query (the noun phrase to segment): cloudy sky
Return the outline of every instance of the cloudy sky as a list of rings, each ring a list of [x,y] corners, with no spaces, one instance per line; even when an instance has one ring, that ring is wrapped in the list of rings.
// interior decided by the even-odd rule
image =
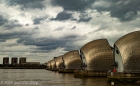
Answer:
[[[140,0],[0,0],[0,57],[1,63],[3,57],[27,57],[27,61],[34,61],[44,63],[50,60],[54,57],[62,55],[69,51],[79,49],[86,43],[90,41],[103,38],[107,38],[112,47],[115,41],[122,36],[130,32],[140,30]]]

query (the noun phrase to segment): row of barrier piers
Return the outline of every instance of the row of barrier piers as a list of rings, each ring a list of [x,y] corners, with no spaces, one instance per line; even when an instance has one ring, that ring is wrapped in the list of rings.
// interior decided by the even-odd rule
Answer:
[[[57,71],[60,73],[73,73],[75,78],[80,78],[91,77],[95,78],[98,77],[102,77],[107,78],[107,83],[113,83],[111,82],[116,83],[133,83],[140,84],[140,73],[116,73],[105,71],[93,71],[81,70],[67,69],[58,69],[60,70],[56,69],[48,69],[46,70]]]

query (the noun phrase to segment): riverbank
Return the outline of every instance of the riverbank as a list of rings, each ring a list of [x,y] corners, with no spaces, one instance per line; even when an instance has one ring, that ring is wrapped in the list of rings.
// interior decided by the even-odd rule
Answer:
[[[33,68],[29,67],[30,68],[24,67],[26,68],[20,67],[0,67],[0,69],[46,69],[44,68],[38,67],[36,68],[37,67]]]

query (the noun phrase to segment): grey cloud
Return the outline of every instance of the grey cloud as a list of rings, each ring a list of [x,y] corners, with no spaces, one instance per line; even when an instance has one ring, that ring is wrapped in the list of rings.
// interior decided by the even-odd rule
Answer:
[[[63,10],[78,11],[82,11],[82,12],[86,10],[86,8],[96,10],[100,12],[106,11],[110,12],[111,17],[115,17],[119,19],[121,21],[129,21],[133,20],[138,17],[140,17],[136,15],[138,15],[138,11],[140,11],[140,1],[138,0],[52,0],[52,4],[55,6],[61,6],[65,9]],[[78,21],[85,22],[86,22],[90,20],[92,18],[90,17],[88,18],[82,18]],[[101,4],[102,5],[94,5],[95,2],[101,3]],[[102,2],[104,2],[108,4],[108,6],[105,6],[107,5],[102,3]],[[94,6],[91,6],[92,5]]]
[[[33,45],[37,46],[39,50],[50,50],[55,49],[59,47],[65,48],[67,50],[71,50],[73,48],[74,50],[74,47],[72,45],[68,45],[66,44],[69,42],[71,44],[71,42],[72,42],[79,36],[75,35],[70,35],[63,38],[59,39],[42,38],[34,39],[33,39],[30,37],[22,37],[16,42],[19,43],[23,43],[25,45]]]
[[[59,21],[63,20],[67,20],[71,18],[72,18],[72,14],[64,12],[60,12],[59,15],[58,13],[56,18],[52,18],[51,20],[61,20]]]
[[[93,18],[90,17],[86,18],[82,17],[84,18],[80,18],[79,22],[87,22],[91,20]]]
[[[0,26],[3,26],[2,29],[11,29],[15,27],[22,27],[21,23],[20,25],[19,22],[18,20],[7,20],[9,19],[5,17],[10,17],[6,14],[1,13],[0,18]]]
[[[76,26],[75,26],[71,28],[71,30],[76,29]]]
[[[107,3],[107,1],[111,3],[109,7],[105,7],[104,5],[96,7],[93,8],[96,9],[100,12],[103,11],[110,11],[110,13],[111,17],[115,17],[119,19],[121,20],[119,21],[127,21],[134,20],[137,16],[139,10],[140,12],[140,4],[139,6],[140,2],[139,0],[106,0]]]
[[[66,27],[59,27],[54,30],[55,31],[61,31]],[[69,29],[72,30],[76,29],[76,26],[73,26],[73,27]]]
[[[19,24],[18,20],[14,20],[13,22],[13,20],[9,20],[5,25],[2,26],[6,29],[11,29],[17,27],[22,27],[24,25]]]
[[[40,24],[42,20],[43,21],[48,17],[40,17],[38,18],[34,18],[33,21],[35,25]]]
[[[80,19],[79,18],[78,22],[87,22],[91,20],[93,18],[89,16],[90,15],[85,12],[82,12],[80,16],[79,15]]]
[[[64,27],[59,27],[54,30],[55,31],[60,31],[64,29]]]
[[[19,5],[22,10],[29,8],[36,9],[41,9],[45,8],[45,5],[43,3],[44,0],[7,0],[5,1],[8,5],[9,6],[14,6]]]
[[[4,40],[10,39],[23,37],[21,36],[25,35],[29,35],[27,33],[23,32],[12,32],[14,33],[10,32],[12,33],[8,33],[2,34],[1,32],[0,37],[1,40],[6,39]]]
[[[3,25],[9,21],[6,19],[6,17],[5,19],[3,15],[0,15],[0,25]]]
[[[11,24],[7,24],[3,26],[7,29],[11,29],[17,27],[22,27],[24,25],[19,24],[15,24],[9,23]]]
[[[25,26],[29,26],[29,24],[25,24]]]
[[[63,10],[70,10],[75,11],[79,11],[86,10],[84,9],[88,7],[93,3],[95,3],[93,2],[97,0],[51,0],[53,5],[56,6],[56,5],[61,6],[65,9]]]
[[[140,9],[138,9],[140,2],[139,4],[135,4],[138,2],[129,2],[128,4],[124,4],[124,3],[123,1],[121,5],[120,3],[120,5],[115,8],[117,9],[112,10],[110,14],[111,14],[112,17],[116,17],[120,19],[122,21],[127,21],[135,19],[135,16],[138,14],[137,11],[140,10]],[[136,0],[134,0],[134,1],[135,1]],[[137,7],[134,7],[135,6]]]
[[[0,39],[0,42],[6,42],[6,39]]]
[[[70,20],[77,21],[79,20],[75,18],[73,18]]]
[[[25,17],[26,16],[25,13],[22,13],[18,15]]]

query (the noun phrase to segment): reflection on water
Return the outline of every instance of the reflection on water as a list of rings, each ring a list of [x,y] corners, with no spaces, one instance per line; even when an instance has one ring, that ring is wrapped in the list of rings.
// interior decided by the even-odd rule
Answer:
[[[64,74],[56,72],[46,70],[42,69],[0,69],[0,86],[111,86],[111,85],[106,83],[106,78],[76,78],[72,77],[75,75],[71,74]],[[140,86],[136,84],[126,84],[128,85],[120,84],[115,84],[115,86]]]

